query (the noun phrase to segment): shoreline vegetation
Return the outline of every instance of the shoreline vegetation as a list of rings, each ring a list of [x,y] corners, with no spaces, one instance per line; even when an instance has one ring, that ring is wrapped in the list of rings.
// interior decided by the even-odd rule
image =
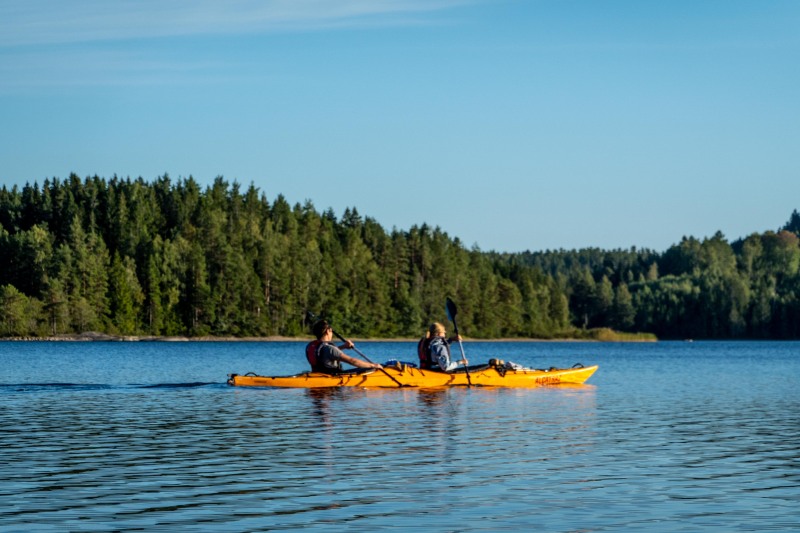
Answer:
[[[191,177],[174,181],[166,174],[154,180],[89,177],[83,179],[73,174],[67,179],[46,179],[42,185],[0,186],[0,338],[81,338],[86,331],[128,339],[296,339],[311,334],[305,312],[311,309],[347,330],[352,339],[416,339],[432,321],[445,322],[445,298],[457,301],[469,338],[622,341],[666,339],[800,339],[800,214],[795,210],[784,227],[729,241],[721,232],[704,239],[685,237],[664,252],[636,248],[611,250],[593,248],[510,253],[481,250],[424,223],[405,230],[384,228],[374,218],[362,217],[354,206],[338,217],[331,208],[319,212],[310,201],[291,205],[280,193],[268,200],[266,192],[218,177],[205,189]]]
[[[78,334],[63,334],[39,337],[35,336],[19,336],[0,338],[0,341],[61,342],[307,342],[312,340],[312,336],[265,336],[261,337],[201,336],[194,337],[180,336],[115,335],[96,332],[86,332]],[[604,328],[599,328],[594,330],[587,330],[575,335],[552,338],[496,338],[492,339],[474,338],[465,338],[465,342],[585,342],[589,341],[602,342],[657,342],[658,340],[654,335],[645,333],[630,333],[618,332]],[[353,342],[417,342],[418,338],[366,338],[352,337]]]

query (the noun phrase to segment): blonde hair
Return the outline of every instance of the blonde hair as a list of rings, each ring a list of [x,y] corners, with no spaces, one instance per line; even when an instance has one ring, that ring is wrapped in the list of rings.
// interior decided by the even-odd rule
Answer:
[[[445,336],[446,330],[443,324],[437,322],[433,322],[430,326],[426,334],[426,338],[430,338],[440,336]]]

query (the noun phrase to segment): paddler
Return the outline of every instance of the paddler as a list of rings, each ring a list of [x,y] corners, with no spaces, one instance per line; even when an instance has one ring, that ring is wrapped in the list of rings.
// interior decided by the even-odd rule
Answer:
[[[313,371],[329,374],[339,374],[342,370],[341,365],[342,361],[358,368],[372,368],[379,369],[383,367],[379,364],[368,362],[343,354],[342,349],[352,349],[356,346],[348,339],[338,347],[332,342],[333,336],[333,330],[326,320],[319,320],[313,326],[312,331],[317,339],[306,346],[306,356]]]
[[[438,370],[448,372],[455,370],[460,365],[467,366],[468,362],[466,358],[455,361],[452,360],[450,347],[451,342],[456,342],[462,339],[460,335],[455,335],[446,339],[446,330],[443,324],[435,322],[430,325],[425,337],[418,342],[418,353],[420,361],[420,367],[424,369]]]

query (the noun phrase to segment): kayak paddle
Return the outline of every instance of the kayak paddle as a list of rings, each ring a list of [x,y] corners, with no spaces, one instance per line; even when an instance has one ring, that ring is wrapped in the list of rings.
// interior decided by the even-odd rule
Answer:
[[[404,385],[387,372],[384,368],[381,367],[380,370],[388,377],[398,385],[398,387],[403,387]],[[370,363],[374,363],[362,352],[356,348],[353,343],[353,350],[361,356],[365,360]],[[309,311],[307,311],[307,316],[311,322],[316,322],[320,318]],[[331,326],[331,330],[333,334],[343,342],[347,343],[347,340],[335,330]]]
[[[459,337],[457,322],[456,323],[457,308],[454,302],[447,296],[446,303],[446,310],[448,319],[453,322],[455,333],[458,339],[458,343],[461,351],[462,359],[466,359],[465,356],[463,346],[460,338]],[[471,377],[470,377],[468,365],[464,366],[467,378],[468,384],[471,388]]]

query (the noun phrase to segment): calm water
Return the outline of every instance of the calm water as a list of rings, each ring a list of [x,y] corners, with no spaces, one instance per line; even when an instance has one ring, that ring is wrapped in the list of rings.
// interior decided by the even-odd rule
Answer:
[[[495,357],[537,367],[600,364],[600,369],[584,387],[519,390],[465,388],[431,392],[412,390],[286,390],[233,388],[223,384],[228,373],[288,374],[305,369],[301,343],[0,343],[0,531],[219,530],[223,531],[320,530],[406,530],[421,526],[430,531],[784,531],[800,529],[800,343],[674,343],[640,344],[555,343],[464,343],[472,362]],[[414,343],[361,343],[358,347],[373,360],[414,359]]]

